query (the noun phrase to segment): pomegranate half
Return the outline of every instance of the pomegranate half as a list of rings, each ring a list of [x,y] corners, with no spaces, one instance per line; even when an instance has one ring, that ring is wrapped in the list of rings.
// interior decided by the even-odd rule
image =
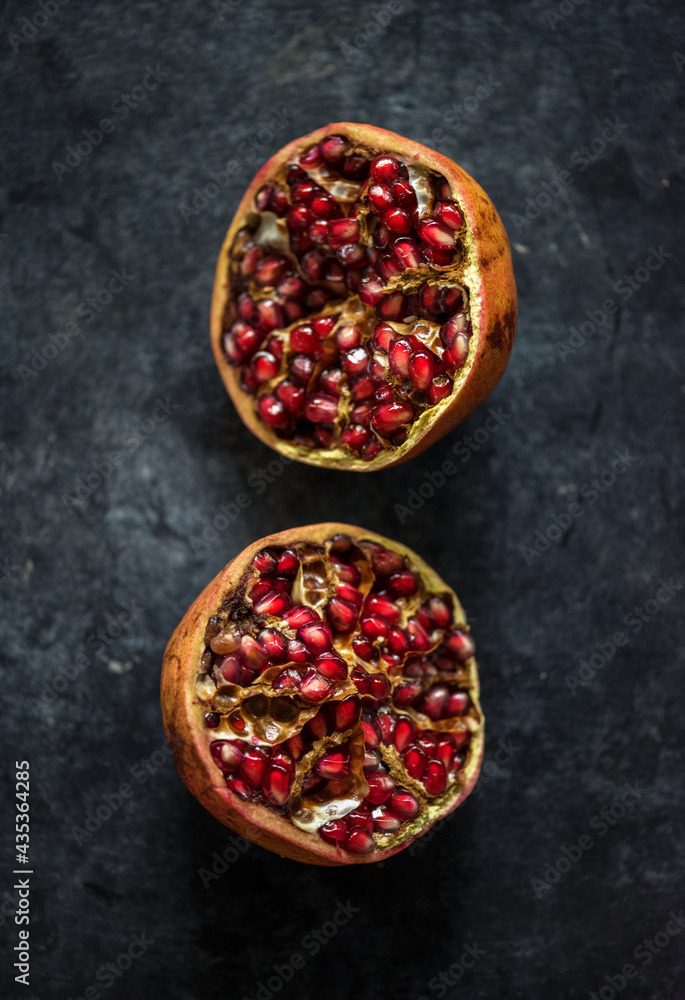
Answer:
[[[476,783],[483,752],[483,727],[474,643],[456,595],[421,558],[401,544],[351,525],[328,523],[292,529],[263,538],[245,549],[215,578],[191,606],[168,644],[163,665],[161,696],[165,730],[181,776],[192,793],[219,820],[237,832],[280,855],[313,864],[330,866],[381,861],[406,847],[464,800]]]
[[[364,124],[335,123],[287,144],[262,167],[246,192],[226,236],[218,261],[211,311],[211,342],[218,369],[243,421],[258,438],[291,459],[343,470],[370,471],[401,463],[429,446],[463,419],[491,392],[506,368],[516,327],[517,302],[508,237],[492,202],[476,182],[454,162],[431,149],[393,133]]]

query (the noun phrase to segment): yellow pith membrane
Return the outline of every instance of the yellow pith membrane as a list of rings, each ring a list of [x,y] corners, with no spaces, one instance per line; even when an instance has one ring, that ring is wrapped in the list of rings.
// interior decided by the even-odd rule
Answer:
[[[313,464],[367,470],[398,462],[418,450],[419,441],[435,438],[434,427],[451,406],[457,419],[455,403],[483,347],[473,330],[482,307],[471,291],[480,292],[482,273],[469,214],[447,176],[415,156],[385,149],[380,139],[391,134],[368,128],[365,142],[358,127],[349,126],[348,133],[324,135],[273,158],[256,179],[232,226],[220,260],[213,312],[213,346],[222,374],[249,428],[285,455]],[[497,235],[499,256],[508,261],[508,279],[502,282],[502,297],[508,299],[507,329],[493,352],[504,356],[488,363],[497,378],[506,364],[515,322],[515,295],[506,235],[490,202],[486,202],[492,217],[488,239]],[[487,392],[476,384],[470,410]],[[457,166],[433,153],[432,158],[451,166],[476,186]],[[498,256],[488,249],[489,264]]]
[[[478,701],[478,681],[473,642],[456,595],[414,553],[360,529],[290,532],[255,551],[228,589],[222,589],[193,650],[197,660],[187,671],[189,723],[219,794],[250,820],[248,828],[215,810],[189,781],[190,787],[223,821],[284,854],[326,865],[378,859],[403,847],[466,797],[475,780],[482,756],[483,720]],[[171,737],[178,726],[166,701],[165,722]],[[261,834],[273,827],[283,839],[273,846]],[[171,664],[175,643],[172,639],[166,658]],[[185,780],[188,759],[178,765]],[[289,830],[297,850],[288,850]]]

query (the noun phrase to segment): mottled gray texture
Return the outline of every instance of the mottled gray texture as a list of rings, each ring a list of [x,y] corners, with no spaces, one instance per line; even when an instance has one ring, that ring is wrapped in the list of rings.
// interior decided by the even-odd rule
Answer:
[[[10,995],[74,999],[94,983],[104,997],[254,998],[258,983],[299,951],[307,962],[278,998],[437,998],[437,977],[474,941],[485,953],[447,997],[586,998],[632,961],[640,972],[623,996],[667,1000],[682,992],[682,937],[644,966],[633,950],[664,927],[682,900],[682,742],[682,588],[634,634],[623,618],[657,594],[660,578],[682,582],[682,417],[683,23],[674,4],[628,2],[551,4],[402,2],[374,38],[365,34],[375,7],[357,3],[280,5],[272,0],[211,4],[95,3],[71,0],[22,44],[12,39],[41,9],[38,2],[6,6],[1,19],[3,184],[0,195],[3,322],[2,397],[3,547],[2,786],[9,802],[14,759],[30,758],[34,879],[31,990],[16,985]],[[327,518],[357,521],[412,545],[453,584],[464,602],[479,644],[491,774],[470,801],[418,852],[352,871],[306,868],[252,847],[206,890],[197,874],[232,837],[189,796],[167,757],[144,785],[130,769],[163,746],[157,685],[165,642],[190,602],[227,560],[264,532]],[[207,317],[216,254],[241,192],[261,162],[284,142],[325,122],[365,120],[433,144],[472,172],[493,198],[511,235],[520,297],[520,327],[509,370],[489,401],[439,444],[408,465],[368,477],[289,465],[261,495],[249,477],[275,457],[245,430],[224,392],[208,348]],[[491,406],[508,418],[458,471],[417,514],[401,524],[394,507],[484,424]],[[77,167],[58,178],[53,164],[158,64],[161,82]],[[576,498],[580,487],[609,467],[618,448],[636,459],[539,558],[524,551]],[[114,268],[133,279],[58,352],[34,378],[24,370],[105,283]],[[70,831],[124,781],[135,793],[80,847]],[[224,504],[246,489],[254,502],[211,546],[191,545]],[[621,629],[630,641],[572,695],[565,678]],[[349,898],[360,912],[314,957],[302,941]],[[110,989],[95,974],[144,931],[154,943]],[[595,842],[555,885],[536,894],[532,883],[585,833]],[[240,167],[202,211],[184,221],[181,208],[234,158]],[[592,818],[622,794],[626,782],[638,786],[638,803],[602,836]],[[662,246],[669,256],[630,299],[614,286]],[[621,307],[561,361],[571,333],[610,297]],[[122,459],[85,500],[71,503],[76,488],[115,451]],[[12,884],[12,812],[3,809],[3,891]],[[590,164],[579,151],[601,135],[618,118],[614,137]],[[106,645],[96,633],[127,608],[134,618]],[[517,747],[504,766],[494,764],[500,739]],[[527,199],[544,205],[534,220],[523,222]],[[49,681],[73,673],[51,700]],[[6,945],[0,954],[3,976],[12,963]]]

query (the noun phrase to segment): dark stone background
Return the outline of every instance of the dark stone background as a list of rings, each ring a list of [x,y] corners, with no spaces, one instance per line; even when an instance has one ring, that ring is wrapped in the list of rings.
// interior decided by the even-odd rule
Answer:
[[[678,417],[682,410],[683,20],[668,2],[510,3],[279,4],[271,0],[189,3],[46,1],[49,17],[36,2],[6,5],[1,20],[3,182],[1,195],[3,540],[0,585],[4,601],[2,699],[2,893],[12,887],[14,760],[31,762],[31,987],[10,981],[17,927],[3,914],[2,970],[10,996],[45,998],[91,997],[250,998],[296,952],[307,963],[274,997],[438,998],[446,992],[436,981],[475,942],[482,957],[446,990],[447,997],[608,999],[626,962],[639,971],[621,995],[643,999],[683,997],[683,938],[671,940],[650,958],[636,947],[662,932],[682,903],[682,764],[680,747],[682,554],[677,526],[684,486]],[[165,642],[193,598],[233,555],[264,532],[329,518],[362,523],[415,547],[461,594],[478,640],[488,729],[487,770],[475,796],[419,848],[376,866],[331,871],[298,865],[251,846],[205,889],[198,872],[236,840],[189,796],[163,748],[157,684]],[[255,475],[275,457],[246,431],[227,400],[209,351],[206,320],[217,252],[242,191],[263,160],[285,142],[330,120],[369,121],[435,145],[475,175],[497,204],[513,243],[520,302],[519,333],[509,369],[489,401],[430,451],[403,467],[368,477],[289,465],[260,494]],[[57,166],[118,98],[140,84],[150,66],[161,69],[157,88],[68,173]],[[630,464],[542,554],[531,548],[592,479],[609,469],[618,449]],[[461,443],[460,472],[402,524],[395,508]],[[315,956],[304,941],[349,899],[358,912]],[[134,793],[86,840],[73,833],[124,781]],[[241,490],[253,502],[212,544],[193,543]],[[572,692],[568,679],[619,630],[628,642]],[[112,984],[101,970],[144,932],[147,952]],[[93,317],[83,303],[107,285],[113,268],[132,276],[123,291]],[[232,158],[241,168],[200,211],[181,212]],[[503,411],[505,422],[475,451],[466,440],[485,426],[489,406]],[[584,834],[593,844],[553,885],[555,864]],[[626,793],[626,782],[637,790],[625,815],[605,828],[597,817]],[[617,284],[649,261],[657,268],[645,283]],[[75,319],[80,332],[65,341],[64,326]],[[502,740],[513,756],[495,758]],[[603,318],[607,298],[619,308]]]

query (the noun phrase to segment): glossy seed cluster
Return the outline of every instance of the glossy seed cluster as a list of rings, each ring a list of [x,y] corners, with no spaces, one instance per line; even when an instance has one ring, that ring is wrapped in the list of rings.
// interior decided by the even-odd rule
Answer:
[[[341,533],[320,546],[305,542],[260,550],[234,592],[208,623],[198,687],[211,754],[229,789],[237,798],[276,809],[302,830],[350,853],[366,853],[397,838],[431,801],[458,785],[480,717],[470,695],[469,663],[475,648],[469,631],[456,623],[450,594],[432,592],[406,557],[374,542],[356,541]]]
[[[223,348],[226,361],[240,370],[240,388],[252,398],[257,417],[280,438],[306,450],[334,448],[365,461],[403,445],[420,415],[452,396],[455,376],[468,359],[471,335],[468,295],[460,279],[464,217],[444,177],[419,166],[406,164],[393,155],[356,147],[345,136],[329,136],[309,149],[258,191],[250,220],[238,234],[228,257],[232,294],[226,310]]]

